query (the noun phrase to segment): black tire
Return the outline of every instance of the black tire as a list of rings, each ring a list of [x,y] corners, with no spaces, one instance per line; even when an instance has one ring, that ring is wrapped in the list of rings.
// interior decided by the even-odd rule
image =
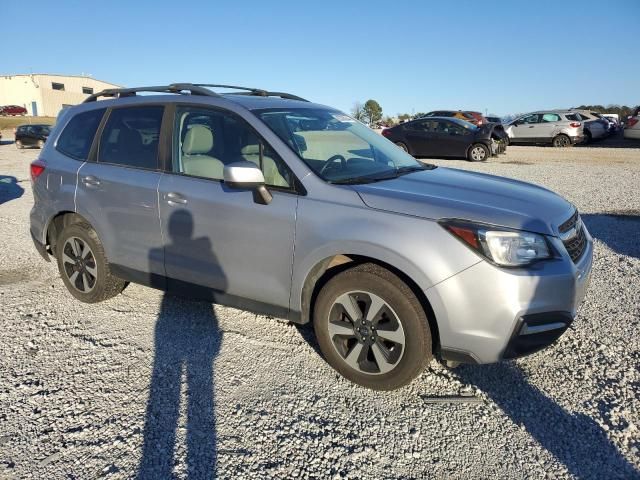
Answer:
[[[428,320],[424,310],[411,289],[393,273],[375,264],[365,263],[356,266],[340,273],[329,280],[320,291],[314,306],[314,327],[320,348],[327,362],[344,377],[359,385],[376,390],[394,390],[409,383],[422,372],[432,357],[432,342]],[[368,373],[362,370],[363,365],[379,365],[368,360],[375,360],[372,348],[364,350],[365,346],[361,347],[365,354],[358,357],[358,369],[347,364],[348,353],[339,354],[339,346],[333,341],[351,343],[351,353],[362,343],[355,336],[355,326],[353,338],[345,340],[346,336],[330,334],[329,330],[336,321],[331,321],[340,305],[338,301],[346,295],[358,296],[363,294],[376,296],[385,302],[383,309],[388,306],[392,310],[386,310],[372,326],[371,335],[381,335],[382,330],[391,330],[380,326],[389,321],[385,312],[390,312],[401,326],[395,326],[394,333],[402,331],[404,344],[398,349],[394,350],[396,344],[388,351],[399,356],[389,371],[383,372],[381,368]],[[366,320],[368,307],[361,306],[358,310]],[[380,336],[374,341],[390,345]],[[351,328],[353,324],[345,323]]]
[[[491,153],[486,145],[479,143],[474,143],[469,149],[467,155],[467,160],[474,162],[486,161],[490,157]]]
[[[395,142],[396,145],[407,153],[410,153],[409,150],[408,146],[403,142]]]
[[[559,148],[565,148],[571,146],[571,142],[570,138],[566,135],[562,134],[560,134],[553,138],[552,143],[553,146]]]
[[[583,144],[588,144],[592,142],[592,136],[590,132],[591,131],[585,130],[584,133],[584,137]]]
[[[111,274],[109,264],[106,258],[103,247],[94,229],[87,223],[82,222],[68,225],[64,228],[58,237],[56,245],[56,255],[59,272],[65,285],[71,294],[80,301],[87,303],[96,303],[113,297],[122,292],[126,285],[125,281]],[[85,245],[89,247],[88,255],[81,259],[81,263],[71,267],[70,259],[79,259],[79,255],[74,253],[72,243],[84,249]],[[82,292],[78,285],[84,286],[86,281],[88,287]],[[70,279],[77,272],[75,282]],[[89,270],[96,274],[90,274]]]

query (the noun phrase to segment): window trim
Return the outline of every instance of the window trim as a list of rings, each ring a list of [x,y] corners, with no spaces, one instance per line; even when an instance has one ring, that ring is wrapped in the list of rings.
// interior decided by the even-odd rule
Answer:
[[[88,87],[82,86],[81,89],[82,89],[82,93],[87,95],[91,95],[95,92],[94,91],[93,87]],[[86,90],[88,91],[85,91]]]
[[[164,132],[163,128],[167,114],[167,104],[163,102],[152,102],[145,103],[122,105],[107,108],[107,112],[104,115],[101,123],[96,133],[94,140],[95,145],[92,145],[90,159],[86,160],[101,165],[110,165],[137,170],[153,172],[162,172],[161,158],[163,142],[162,136]],[[156,159],[156,168],[149,168],[129,165],[120,163],[104,162],[99,161],[99,148],[103,133],[111,114],[114,110],[150,107],[155,106],[163,107],[162,117],[159,131],[158,148]]]
[[[52,90],[61,91],[66,91],[65,86],[65,84],[60,82],[51,82],[51,88]],[[59,86],[62,88],[57,88],[53,85]]]
[[[173,171],[173,161],[176,118],[177,110],[184,107],[193,108],[201,110],[209,110],[233,117],[247,126],[262,143],[263,147],[267,146],[273,150],[289,171],[293,180],[290,187],[271,186],[265,183],[265,187],[274,191],[304,196],[308,193],[298,178],[277,149],[272,146],[247,120],[237,113],[220,106],[208,105],[190,102],[171,102],[171,119],[168,131],[167,154],[162,163],[163,173],[185,177],[206,180],[219,183],[224,184],[224,179],[217,179],[187,174]]]

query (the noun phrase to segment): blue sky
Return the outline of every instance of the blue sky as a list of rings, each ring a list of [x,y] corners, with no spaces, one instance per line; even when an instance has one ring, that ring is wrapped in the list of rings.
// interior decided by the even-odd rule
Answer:
[[[575,106],[579,104],[640,104],[640,1],[468,1],[442,2],[412,1],[236,1],[112,1],[101,4],[61,0],[56,2],[35,0],[28,2],[9,0],[3,3],[3,51],[0,57],[0,74],[23,73],[91,74],[96,78],[129,86],[169,83],[179,81],[226,83],[286,91],[348,111],[356,100],[377,99],[386,114],[448,108],[471,109],[503,114],[546,108]]]

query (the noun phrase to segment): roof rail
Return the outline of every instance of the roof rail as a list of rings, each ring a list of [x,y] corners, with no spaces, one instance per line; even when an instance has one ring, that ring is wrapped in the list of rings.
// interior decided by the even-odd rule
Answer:
[[[237,92],[232,94],[239,95],[247,95],[262,96],[266,97],[270,96],[279,97],[284,99],[288,99],[308,102],[309,101],[299,96],[283,92],[274,92],[256,88],[238,86],[215,84],[193,84],[194,86],[199,87],[209,87],[224,88],[240,90],[244,90],[246,92]]]
[[[151,86],[145,87],[123,88],[106,89],[91,95],[86,98],[83,103],[95,102],[99,97],[112,97],[121,98],[134,96],[139,92],[146,92],[169,93],[180,94],[184,92],[188,92],[192,95],[198,95],[214,97],[219,97],[222,95],[204,87],[212,87],[242,90],[241,92],[235,92],[236,95],[251,95],[267,97],[271,96],[300,101],[308,102],[308,100],[295,95],[282,92],[273,92],[255,88],[228,85],[214,84],[173,83],[165,86]]]
[[[95,101],[100,97],[114,97],[121,98],[135,96],[139,92],[146,92],[169,93],[179,94],[183,92],[187,91],[192,95],[197,95],[219,97],[220,95],[210,90],[199,85],[195,85],[190,83],[176,83],[165,86],[153,86],[145,87],[123,88],[106,89],[91,95],[86,98],[82,103],[87,103]]]

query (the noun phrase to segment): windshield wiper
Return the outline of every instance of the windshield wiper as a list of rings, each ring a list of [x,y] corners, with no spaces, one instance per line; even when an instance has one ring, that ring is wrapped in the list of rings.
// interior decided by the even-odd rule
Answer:
[[[385,180],[396,178],[399,176],[395,171],[391,172],[393,173],[382,176],[370,176],[372,175],[348,178],[336,180],[330,180],[329,183],[343,185],[372,183]]]
[[[399,175],[410,173],[417,171],[430,170],[431,170],[437,167],[436,166],[431,164],[426,164],[422,165],[417,165],[405,166],[396,168],[396,173]]]

